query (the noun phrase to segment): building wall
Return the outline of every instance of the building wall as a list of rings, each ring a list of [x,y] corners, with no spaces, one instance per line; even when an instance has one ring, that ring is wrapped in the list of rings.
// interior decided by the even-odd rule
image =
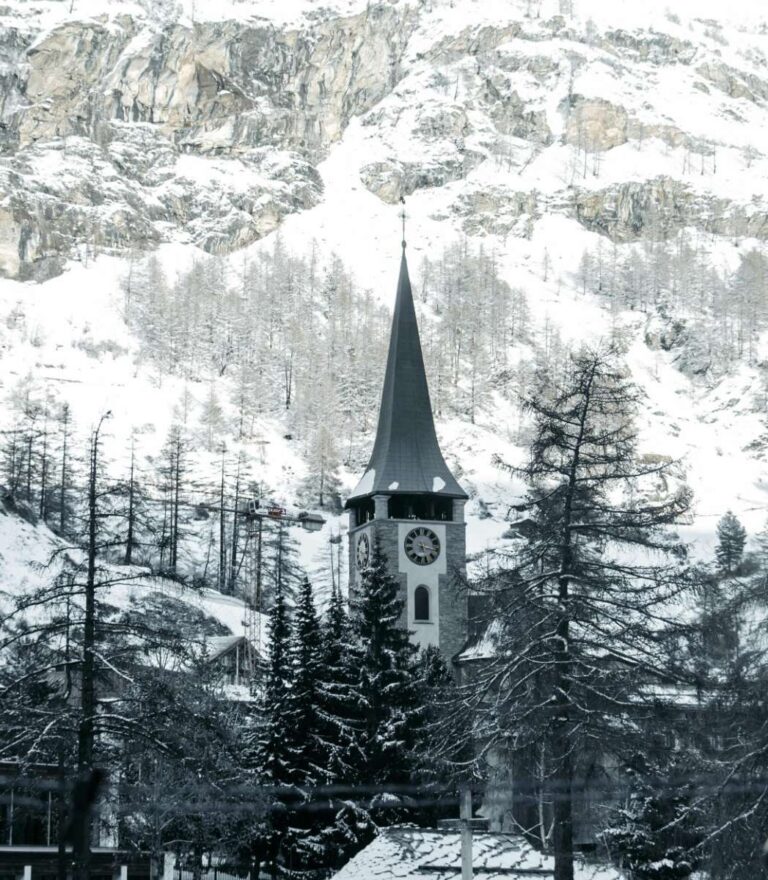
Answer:
[[[360,535],[366,533],[372,546],[376,537],[392,571],[400,585],[399,596],[405,603],[400,625],[410,630],[412,641],[421,647],[436,645],[448,660],[461,649],[467,638],[467,596],[461,585],[465,570],[466,545],[465,522],[380,519],[375,519],[349,531],[349,556],[350,588],[353,592],[361,577],[356,562],[357,541]],[[405,552],[405,538],[412,529],[422,525],[432,530],[440,540],[441,552],[433,564],[421,566],[410,561]],[[416,588],[422,584],[430,590],[430,622],[414,621],[414,596]]]

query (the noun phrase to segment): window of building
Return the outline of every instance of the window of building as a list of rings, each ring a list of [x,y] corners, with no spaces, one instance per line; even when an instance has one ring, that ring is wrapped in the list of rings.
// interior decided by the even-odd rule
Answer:
[[[414,595],[414,621],[430,621],[430,598],[429,589],[425,586],[421,585],[416,588]]]

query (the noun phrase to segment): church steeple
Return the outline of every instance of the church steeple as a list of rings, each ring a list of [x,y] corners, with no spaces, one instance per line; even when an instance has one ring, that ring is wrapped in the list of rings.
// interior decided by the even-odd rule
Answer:
[[[355,500],[379,494],[426,494],[448,498],[467,499],[466,494],[452,475],[442,456],[436,436],[405,250],[404,240],[394,313],[376,438],[372,454],[364,476],[347,501],[347,507]]]
[[[467,496],[446,465],[437,441],[403,240],[399,278],[375,444],[365,474],[345,504],[350,511],[349,548],[350,596],[359,588],[375,545],[385,558],[389,574],[397,580],[402,606],[401,622],[414,643],[422,647],[435,646],[449,659],[459,652],[466,640],[468,612],[465,584],[466,568],[466,528],[464,509]]]

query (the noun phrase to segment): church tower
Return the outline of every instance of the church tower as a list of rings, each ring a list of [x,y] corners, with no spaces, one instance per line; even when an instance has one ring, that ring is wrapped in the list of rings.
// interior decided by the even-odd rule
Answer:
[[[374,539],[378,539],[391,571],[399,582],[405,604],[402,623],[412,634],[412,641],[421,646],[437,645],[448,661],[461,649],[467,637],[467,598],[461,582],[465,574],[466,547],[464,509],[467,496],[445,464],[436,436],[405,252],[404,242],[376,439],[367,470],[345,504],[350,513],[349,546],[350,589],[353,593],[369,557]]]

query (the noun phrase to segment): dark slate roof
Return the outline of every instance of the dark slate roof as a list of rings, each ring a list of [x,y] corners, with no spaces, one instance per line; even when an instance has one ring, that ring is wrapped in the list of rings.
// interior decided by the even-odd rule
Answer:
[[[443,458],[437,441],[406,258],[403,250],[376,440],[365,474],[346,502],[378,494],[402,494],[425,493],[448,497],[468,497],[451,473]]]

